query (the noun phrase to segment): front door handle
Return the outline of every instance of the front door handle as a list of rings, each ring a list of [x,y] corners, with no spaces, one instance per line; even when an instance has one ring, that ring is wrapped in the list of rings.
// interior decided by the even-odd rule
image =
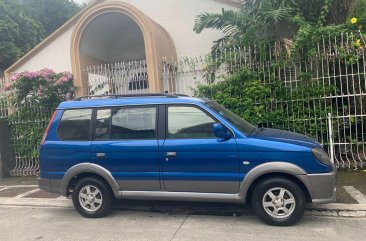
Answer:
[[[106,153],[97,153],[96,155],[97,159],[105,159],[106,157]]]
[[[167,158],[172,157],[176,157],[176,152],[167,152],[166,155]]]

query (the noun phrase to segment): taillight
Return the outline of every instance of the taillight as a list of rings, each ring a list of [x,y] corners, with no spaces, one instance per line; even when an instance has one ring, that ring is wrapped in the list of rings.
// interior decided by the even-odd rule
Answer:
[[[44,144],[45,141],[49,131],[51,124],[52,124],[57,113],[57,110],[55,111],[54,112],[47,127],[43,136],[41,144]]]

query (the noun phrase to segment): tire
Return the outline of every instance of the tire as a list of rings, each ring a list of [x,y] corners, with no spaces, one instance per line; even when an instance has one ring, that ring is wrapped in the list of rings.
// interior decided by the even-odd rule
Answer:
[[[84,178],[77,182],[72,194],[72,199],[75,209],[83,216],[87,218],[100,218],[106,216],[110,212],[111,208],[112,194],[110,190],[108,185],[103,181],[99,179],[95,178]]]
[[[277,177],[266,179],[257,184],[252,193],[252,207],[261,220],[270,225],[277,226],[290,226],[299,221],[305,212],[306,200],[305,196],[300,186],[299,186],[294,182],[288,179]]]

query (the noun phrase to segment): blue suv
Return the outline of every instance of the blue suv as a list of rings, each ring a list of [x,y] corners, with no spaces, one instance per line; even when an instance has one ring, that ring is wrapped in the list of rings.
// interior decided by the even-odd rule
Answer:
[[[302,217],[306,203],[327,203],[335,201],[335,167],[318,142],[306,136],[276,129],[258,128],[247,122],[214,101],[172,94],[144,94],[134,95],[87,96],[61,103],[54,113],[45,133],[40,150],[40,170],[39,185],[41,189],[67,196],[71,195],[75,207],[82,216],[93,218],[105,216],[111,210],[111,204],[114,199],[166,200],[241,203],[251,203],[255,211],[262,220],[272,225],[292,225]]]

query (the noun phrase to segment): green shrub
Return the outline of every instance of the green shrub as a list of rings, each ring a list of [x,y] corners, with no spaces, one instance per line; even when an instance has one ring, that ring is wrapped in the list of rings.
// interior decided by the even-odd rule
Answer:
[[[11,91],[11,95],[7,97],[9,113],[8,119],[11,125],[11,137],[13,150],[16,156],[25,160],[30,159],[38,158],[38,149],[45,129],[52,113],[59,103],[63,101],[72,99],[74,96],[73,77],[69,72],[57,73],[48,69],[44,69],[36,72],[32,72],[26,71],[19,74],[14,74],[11,78],[11,83],[5,87]]]
[[[212,99],[223,105],[244,119],[254,124],[261,126],[284,129],[306,134],[314,137],[326,134],[326,129],[316,128],[317,126],[326,124],[326,115],[331,111],[329,107],[330,106],[329,99],[320,98],[324,93],[335,92],[335,87],[328,85],[323,85],[311,79],[311,75],[303,74],[298,77],[302,80],[291,88],[285,86],[284,82],[272,78],[271,83],[264,83],[260,73],[245,69],[230,76],[223,81],[208,85],[200,85],[196,90],[196,96]]]

